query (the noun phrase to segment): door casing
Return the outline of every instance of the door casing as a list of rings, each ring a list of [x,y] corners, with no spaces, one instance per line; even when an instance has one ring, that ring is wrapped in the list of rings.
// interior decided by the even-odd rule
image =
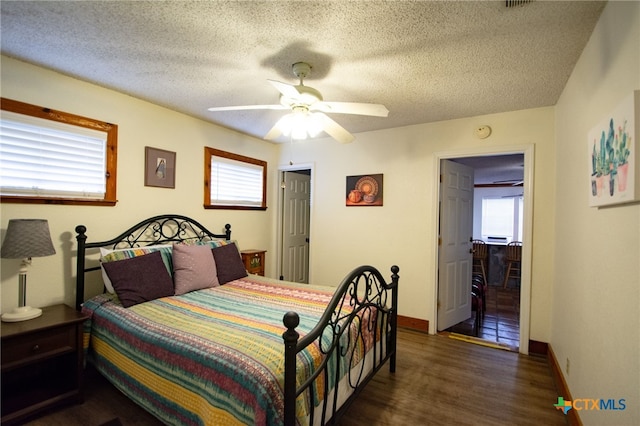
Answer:
[[[523,235],[523,244],[521,270],[520,315],[520,332],[519,353],[528,354],[530,329],[531,291],[532,228],[533,217],[534,173],[534,144],[528,145],[480,148],[434,153],[434,182],[439,182],[439,177],[441,173],[440,160],[479,156],[487,156],[513,154],[524,154],[524,175],[523,194],[524,198]],[[434,261],[433,282],[438,283],[438,224],[440,220],[440,214],[438,204],[440,197],[440,186],[436,185],[432,202],[434,220],[431,228],[433,232]],[[435,334],[438,328],[437,321],[437,310],[438,286],[434,285],[433,302],[431,308],[430,316],[435,323],[433,327],[429,327],[430,333]]]

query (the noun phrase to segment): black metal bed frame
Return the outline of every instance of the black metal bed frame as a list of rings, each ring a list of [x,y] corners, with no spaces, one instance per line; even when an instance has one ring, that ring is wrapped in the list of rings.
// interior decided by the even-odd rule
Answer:
[[[76,310],[81,310],[81,306],[84,301],[85,291],[85,272],[100,270],[99,266],[86,268],[86,249],[94,248],[109,247],[113,249],[140,247],[174,242],[195,241],[203,241],[217,239],[231,240],[231,224],[225,224],[225,234],[215,234],[193,219],[185,216],[174,214],[166,214],[152,217],[138,223],[112,239],[105,241],[86,243],[87,238],[86,234],[87,228],[83,225],[76,226],[75,230],[77,234],[76,239],[78,243],[76,275]]]
[[[388,284],[378,270],[371,266],[360,266],[347,275],[338,288],[317,325],[301,339],[296,329],[300,320],[295,311],[284,314],[283,323],[286,329],[283,333],[284,349],[284,425],[296,425],[296,398],[304,392],[309,406],[310,424],[314,424],[315,413],[314,404],[314,382],[321,378],[324,382],[324,398],[320,408],[321,424],[333,424],[344,412],[366,384],[388,360],[391,373],[396,370],[397,309],[399,269],[396,265],[391,268],[391,280]],[[78,247],[76,293],[76,309],[80,310],[84,301],[85,285],[85,272],[100,270],[100,266],[86,267],[86,250],[100,247],[123,248],[138,247],[184,241],[205,241],[213,239],[230,239],[231,227],[228,223],[223,234],[212,233],[195,220],[182,215],[168,214],[149,218],[135,225],[116,237],[106,241],[87,243],[86,227],[80,224],[76,227]],[[296,385],[296,355],[310,345],[317,345],[324,357],[320,366],[304,384]],[[368,335],[373,335],[369,357],[370,370],[366,372],[364,360],[354,366],[355,345],[365,344],[365,328]],[[341,374],[346,374],[345,386],[350,386],[353,391],[348,399],[338,408],[338,389]],[[348,370],[342,373],[337,357],[348,357]],[[329,383],[333,379],[335,383],[333,400],[329,400]],[[330,378],[330,364],[333,368],[335,376]],[[354,322],[357,330],[355,336],[351,326]]]

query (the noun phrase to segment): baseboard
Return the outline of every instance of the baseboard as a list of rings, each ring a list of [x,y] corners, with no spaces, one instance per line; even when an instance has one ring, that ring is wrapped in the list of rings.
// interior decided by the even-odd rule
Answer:
[[[423,332],[429,333],[429,320],[424,320],[408,317],[397,315],[397,326]]]
[[[547,356],[548,352],[548,343],[533,340],[529,340],[528,351],[529,354]]]
[[[573,397],[572,397],[557,359],[552,349],[551,345],[548,345],[547,359],[551,370],[552,377],[559,395],[568,401],[573,401]],[[571,426],[582,426],[583,424],[580,419],[577,410],[571,409],[566,413],[567,423]]]

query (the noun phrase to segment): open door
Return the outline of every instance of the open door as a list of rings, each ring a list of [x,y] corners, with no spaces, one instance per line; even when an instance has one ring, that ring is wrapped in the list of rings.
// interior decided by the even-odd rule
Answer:
[[[438,297],[437,328],[439,332],[471,317],[472,236],[473,232],[473,202],[474,172],[473,168],[447,160],[442,160],[441,167],[440,231],[438,265]]]
[[[308,169],[300,171],[284,171],[282,186],[283,193],[282,220],[282,251],[281,256],[282,262],[280,279],[294,282],[309,283],[309,242],[310,220],[310,187],[311,177]]]

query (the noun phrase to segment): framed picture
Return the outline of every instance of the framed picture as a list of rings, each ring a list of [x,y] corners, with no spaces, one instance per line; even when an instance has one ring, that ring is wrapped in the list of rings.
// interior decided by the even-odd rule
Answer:
[[[174,152],[149,147],[145,147],[145,186],[169,188],[175,188],[175,173],[176,153]]]
[[[589,206],[596,207],[640,201],[640,175],[638,168],[640,156],[638,146],[638,138],[640,134],[640,124],[638,118],[640,111],[640,91],[634,91],[628,96],[609,114],[596,126],[588,133],[589,183]]]
[[[383,174],[372,174],[370,175],[346,176],[346,206],[383,206]]]

